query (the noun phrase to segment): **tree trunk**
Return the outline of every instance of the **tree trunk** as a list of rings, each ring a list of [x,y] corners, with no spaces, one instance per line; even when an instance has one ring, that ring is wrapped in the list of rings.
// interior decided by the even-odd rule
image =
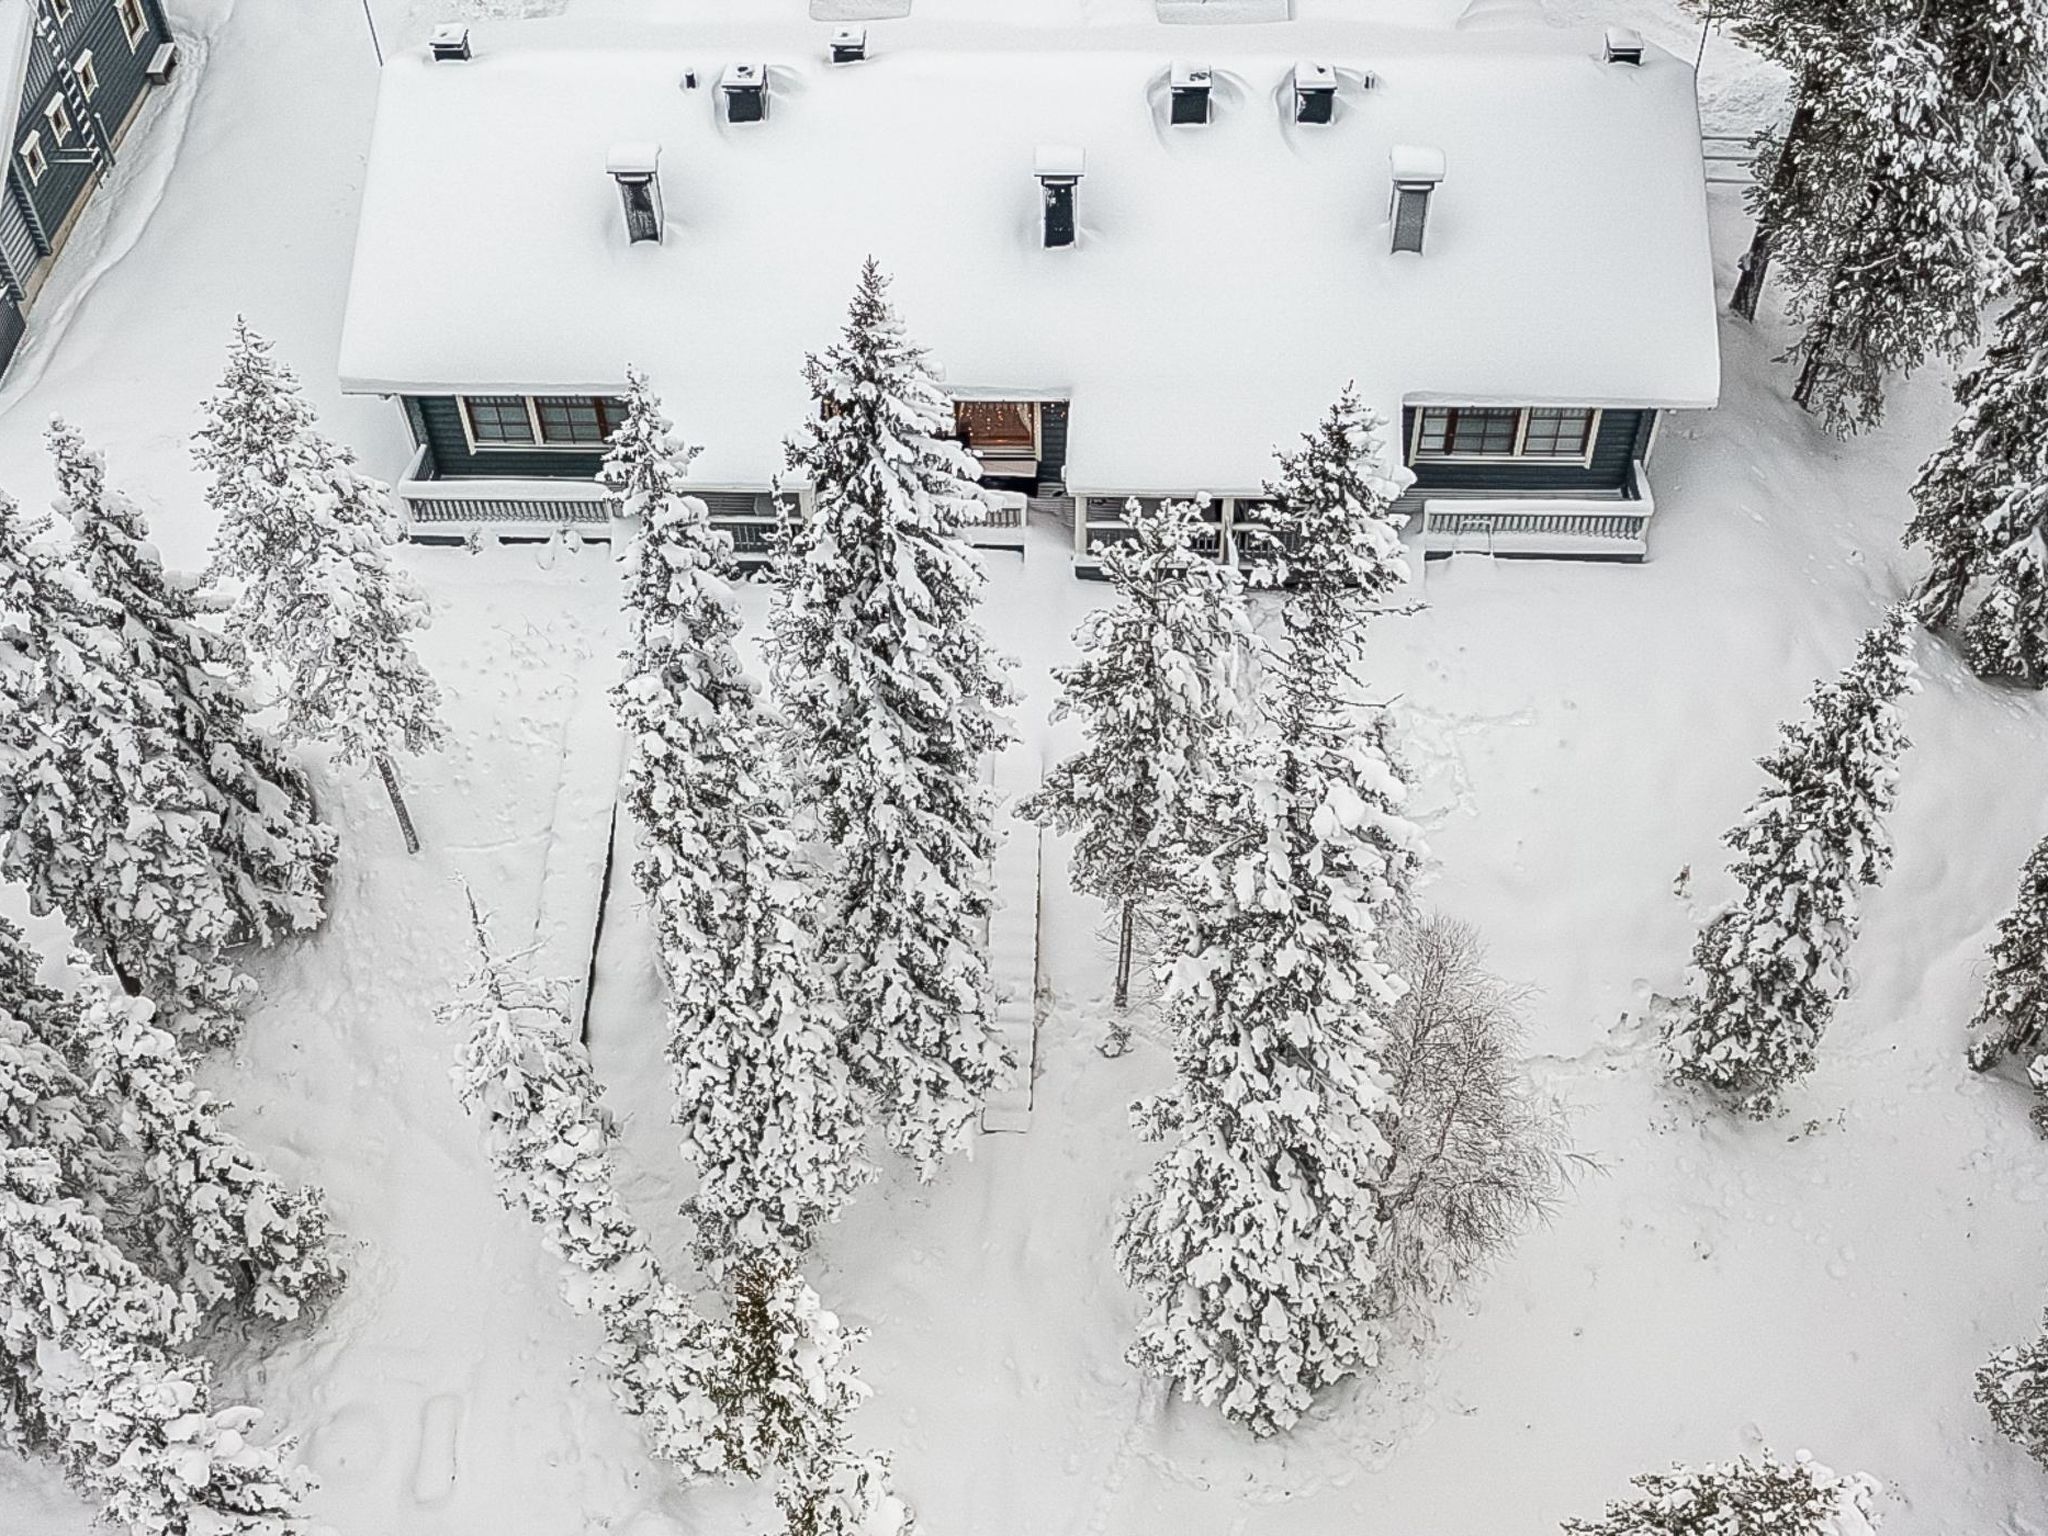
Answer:
[[[1730,312],[1753,324],[1766,279],[1781,216],[1778,212],[1795,181],[1797,155],[1806,135],[1810,131],[1816,114],[1808,102],[1808,92],[1802,87],[1799,106],[1795,109],[1773,169],[1770,185],[1760,203],[1757,223],[1749,249],[1739,261],[1739,278],[1730,302]]]
[[[401,792],[394,766],[389,755],[379,753],[376,759],[376,764],[402,831],[408,853],[416,856],[420,850],[420,843],[410,814]]]
[[[1134,950],[1135,900],[1126,897],[1121,906],[1119,933],[1118,961],[1113,996],[1113,1006],[1120,1011],[1128,1005],[1129,979]]]

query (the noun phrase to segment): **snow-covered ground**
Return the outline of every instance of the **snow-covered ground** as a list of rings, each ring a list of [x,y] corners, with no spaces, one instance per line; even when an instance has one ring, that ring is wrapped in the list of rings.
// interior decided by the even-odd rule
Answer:
[[[1531,986],[1532,1071],[1573,1105],[1576,1143],[1602,1167],[1442,1324],[1440,1338],[1274,1442],[1254,1444],[1207,1413],[1164,1403],[1120,1357],[1134,1317],[1107,1250],[1112,1213],[1144,1161],[1122,1111],[1168,1067],[1155,1030],[1121,1061],[1102,1060],[1107,968],[1094,911],[1065,895],[1057,843],[1048,843],[1047,1008],[1030,1130],[989,1137],[929,1190],[893,1168],[827,1239],[814,1277],[829,1301],[871,1330],[863,1437],[897,1452],[899,1481],[934,1536],[1142,1532],[1535,1536],[1621,1492],[1630,1472],[1770,1442],[1885,1477],[1894,1536],[2048,1529],[2048,1484],[1971,1401],[1971,1372],[1993,1345],[2034,1332],[2048,1263],[2048,1163],[2014,1087],[1970,1076],[1960,1050],[1990,929],[2048,815],[2048,707],[1973,683],[1944,651],[1924,644],[1889,885],[1869,902],[1852,994],[1786,1119],[1756,1127],[1707,1118],[1660,1083],[1645,1010],[1676,987],[1699,913],[1726,891],[1716,840],[1757,787],[1752,758],[1908,577],[1897,543],[1911,472],[1947,425],[1946,380],[1910,381],[1881,433],[1837,444],[1786,403],[1777,330],[1727,325],[1725,408],[1664,427],[1652,561],[1640,569],[1457,561],[1428,572],[1426,612],[1380,625],[1376,671],[1401,711],[1439,872],[1429,899],[1482,928],[1500,971]],[[411,552],[437,610],[425,654],[450,697],[451,748],[408,770],[427,852],[408,860],[377,789],[351,778],[322,786],[348,840],[327,930],[264,960],[265,1001],[218,1082],[285,1174],[321,1181],[352,1244],[354,1284],[314,1333],[229,1368],[323,1479],[314,1512],[343,1536],[739,1533],[763,1510],[757,1494],[676,1490],[577,1359],[596,1339],[556,1298],[556,1270],[522,1220],[502,1211],[446,1078],[453,1044],[431,1015],[465,965],[461,880],[474,885],[508,943],[534,931],[544,873],[601,857],[591,819],[560,792],[591,754],[580,717],[614,673],[617,591],[603,551]],[[211,535],[183,449],[237,311],[280,342],[335,430],[386,471],[403,447],[395,411],[335,396],[331,379],[375,72],[359,0],[180,0],[189,67],[139,130],[39,307],[31,341],[0,394],[0,484],[33,505],[49,494],[38,434],[53,410],[77,419],[152,514],[173,561],[196,561]],[[615,905],[593,1003],[596,1056],[628,1123],[629,1194],[660,1240],[673,1244],[679,1167],[666,1117],[658,1000],[631,900]],[[1024,558],[994,555],[989,623],[1024,664],[1020,727],[1044,739],[1049,668],[1096,589],[1071,581],[1050,529]],[[83,1536],[90,1515],[47,1468],[0,1460],[0,1533]],[[1709,125],[1745,128],[1776,98],[1773,80],[1718,42],[1707,51]],[[1620,13],[1677,47],[1698,34],[1665,0],[1548,0],[1558,20]],[[1027,8],[1050,26],[1133,19],[1143,0],[1052,0]],[[386,48],[414,43],[447,3],[375,0]],[[1731,194],[1716,194],[1717,257],[1724,288],[1745,227]],[[577,8],[689,14],[685,0],[573,0]],[[1461,4],[1401,0],[1399,19],[1443,24]],[[476,13],[555,11],[555,0],[471,0]],[[916,0],[936,12],[1016,0]]]

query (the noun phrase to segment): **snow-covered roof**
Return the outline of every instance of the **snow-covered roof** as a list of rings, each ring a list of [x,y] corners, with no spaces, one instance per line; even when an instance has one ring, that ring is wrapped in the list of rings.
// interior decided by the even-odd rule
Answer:
[[[0,115],[11,129],[18,126],[22,97],[34,41],[35,13],[31,0],[0,0]]]
[[[1390,413],[1405,401],[1707,407],[1718,397],[1718,351],[1693,79],[1687,64],[1652,46],[1639,67],[1604,63],[1601,29],[1432,34],[1332,22],[1212,29],[1201,38],[1214,86],[1209,124],[1168,126],[1168,81],[1184,27],[1057,32],[905,23],[874,24],[866,63],[830,65],[827,28],[723,27],[608,33],[559,21],[479,27],[473,62],[396,58],[383,74],[341,354],[343,388],[378,393],[610,391],[633,364],[648,370],[687,439],[705,446],[693,473],[708,484],[767,484],[807,406],[801,361],[836,336],[863,256],[881,259],[906,322],[958,395],[1071,398],[1068,483],[1079,490],[1252,489],[1349,379]],[[1440,150],[1447,172],[1433,195],[1426,255],[1390,252],[1390,155],[1397,145]],[[605,157],[616,143],[660,144],[665,240],[631,244]],[[1049,143],[1085,151],[1075,247],[1044,249],[1035,156]],[[1337,120],[1325,126],[1292,121],[1294,68],[1306,57],[1338,67]],[[728,123],[718,82],[731,64],[767,60],[767,120]]]

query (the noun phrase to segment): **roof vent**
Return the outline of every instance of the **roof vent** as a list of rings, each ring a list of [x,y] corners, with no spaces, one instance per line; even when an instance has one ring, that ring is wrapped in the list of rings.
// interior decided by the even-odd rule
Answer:
[[[830,55],[831,62],[835,64],[845,64],[863,61],[867,56],[867,33],[865,28],[855,27],[846,27],[835,30],[831,38]]]
[[[1080,146],[1042,145],[1035,152],[1034,171],[1041,185],[1043,201],[1043,244],[1046,248],[1071,247],[1076,241],[1075,197],[1077,184],[1085,172],[1085,152]]]
[[[1391,250],[1422,253],[1431,196],[1445,176],[1445,158],[1441,150],[1429,147],[1395,146],[1390,152],[1390,166],[1393,185]]]
[[[1612,64],[1642,65],[1645,47],[1643,38],[1637,30],[1618,26],[1608,26],[1605,32],[1605,61]]]
[[[647,142],[627,142],[613,145],[607,155],[606,169],[619,188],[630,243],[662,241],[663,213],[658,171],[660,144]]]
[[[1178,125],[1197,125],[1209,122],[1212,72],[1208,66],[1181,62],[1172,65],[1170,80],[1170,123]]]
[[[437,61],[466,61],[472,58],[469,27],[459,23],[436,25],[431,32],[429,45],[432,58]]]
[[[767,113],[767,74],[764,64],[734,64],[725,70],[720,83],[725,99],[727,121],[734,123],[763,121]]]
[[[1303,61],[1296,64],[1293,74],[1295,122],[1325,125],[1332,122],[1337,80],[1332,66],[1311,61]]]

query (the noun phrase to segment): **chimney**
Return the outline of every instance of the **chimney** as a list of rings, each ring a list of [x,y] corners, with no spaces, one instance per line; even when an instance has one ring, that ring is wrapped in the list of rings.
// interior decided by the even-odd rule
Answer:
[[[1639,66],[1643,61],[1645,44],[1641,34],[1633,29],[1617,26],[1608,26],[1605,31],[1605,59],[1607,63]]]
[[[734,123],[756,122],[764,119],[767,111],[767,76],[765,66],[757,64],[734,64],[725,70],[720,83],[725,97],[727,121]]]
[[[1445,158],[1440,150],[1428,147],[1396,146],[1389,152],[1393,186],[1391,250],[1422,253],[1431,196],[1445,176]]]
[[[845,64],[863,61],[867,56],[867,33],[865,28],[848,27],[837,29],[832,35],[830,53],[831,62],[835,64]]]
[[[472,58],[469,27],[458,23],[435,25],[430,36],[430,56],[436,61],[466,61]]]
[[[1212,70],[1204,65],[1177,62],[1172,66],[1170,78],[1170,123],[1178,125],[1199,125],[1209,122]]]
[[[658,171],[660,144],[647,142],[630,142],[614,144],[607,154],[607,171],[619,188],[630,243],[662,241],[663,213]]]
[[[1042,189],[1043,205],[1043,245],[1047,248],[1068,247],[1076,242],[1075,189],[1085,170],[1085,152],[1079,146],[1043,145],[1036,150],[1034,168]]]
[[[1294,116],[1296,123],[1327,124],[1332,122],[1336,88],[1336,74],[1331,66],[1310,61],[1303,61],[1296,64],[1293,74],[1295,108]]]

